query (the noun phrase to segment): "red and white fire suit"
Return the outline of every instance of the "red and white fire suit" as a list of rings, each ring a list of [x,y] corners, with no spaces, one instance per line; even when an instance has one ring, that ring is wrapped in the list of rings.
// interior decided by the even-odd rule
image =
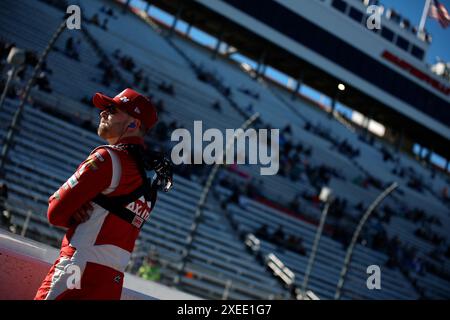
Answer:
[[[60,254],[41,285],[35,297],[36,300],[47,299],[120,299],[122,291],[124,272],[129,260],[139,233],[139,229],[91,201],[97,194],[102,193],[110,197],[129,194],[142,184],[142,178],[135,162],[127,151],[113,146],[109,145],[99,147],[93,150],[88,158],[82,162],[76,171],[49,199],[48,218],[50,223],[54,225],[69,228],[62,242]],[[147,220],[151,210],[151,205],[143,196],[126,207],[137,215]],[[76,224],[72,222],[71,217],[81,206],[88,202],[94,207],[90,217],[86,222]],[[121,140],[117,143],[144,144],[143,139],[138,137],[129,137]],[[75,268],[79,268],[81,278],[77,279],[77,273]]]

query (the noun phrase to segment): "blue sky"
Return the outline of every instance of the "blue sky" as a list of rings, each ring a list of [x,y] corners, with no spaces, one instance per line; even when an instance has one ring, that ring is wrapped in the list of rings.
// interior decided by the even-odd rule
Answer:
[[[450,61],[450,27],[443,29],[436,19],[428,17],[426,23],[425,28],[432,36],[432,41],[425,61],[431,64],[436,62],[435,57],[438,56],[446,61]],[[425,0],[382,0],[379,2],[387,8],[391,8],[400,13],[404,17],[410,20],[413,25],[418,26],[421,18],[424,6]],[[450,13],[450,0],[439,0],[447,9]]]

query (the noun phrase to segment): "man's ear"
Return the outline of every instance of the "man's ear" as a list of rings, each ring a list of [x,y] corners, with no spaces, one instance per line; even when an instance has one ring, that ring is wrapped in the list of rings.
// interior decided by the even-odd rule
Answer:
[[[128,128],[133,128],[131,129],[139,128],[141,124],[141,121],[137,119],[134,119],[128,126]]]
[[[141,121],[137,119],[134,120],[135,126],[136,128],[140,128],[141,126]]]

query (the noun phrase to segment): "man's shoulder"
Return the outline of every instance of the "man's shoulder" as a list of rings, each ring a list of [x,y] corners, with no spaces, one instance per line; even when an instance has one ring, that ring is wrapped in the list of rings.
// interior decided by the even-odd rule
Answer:
[[[128,154],[128,150],[122,145],[102,145],[97,147],[93,150],[92,151],[90,155],[95,155],[103,159],[112,157],[111,156],[111,152],[114,152],[114,154]]]
[[[101,145],[94,149],[91,153],[88,159],[91,159],[97,162],[104,163],[109,163],[118,165],[130,162],[130,156],[129,152],[125,146],[119,145]]]
[[[88,158],[95,158],[95,160],[97,160],[101,162],[109,161],[111,158],[109,151],[108,153],[108,148],[109,150],[111,146],[107,145],[101,145],[92,150]]]
[[[113,151],[115,151],[119,153],[128,153],[128,150],[125,145],[120,144],[118,145],[102,145],[95,148],[91,153],[91,154],[95,154],[93,153],[98,152],[106,155],[109,153],[108,150]]]

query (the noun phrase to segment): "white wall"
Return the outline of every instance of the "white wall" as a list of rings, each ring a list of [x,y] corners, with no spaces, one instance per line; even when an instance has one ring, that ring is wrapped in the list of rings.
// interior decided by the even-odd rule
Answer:
[[[59,250],[49,246],[5,231],[0,229],[0,300],[29,300],[33,299],[36,292],[51,266],[58,256]],[[124,280],[124,288],[122,292],[121,300],[152,300],[156,299],[175,300],[196,300],[201,298],[191,295],[152,281],[145,280],[126,272]]]

